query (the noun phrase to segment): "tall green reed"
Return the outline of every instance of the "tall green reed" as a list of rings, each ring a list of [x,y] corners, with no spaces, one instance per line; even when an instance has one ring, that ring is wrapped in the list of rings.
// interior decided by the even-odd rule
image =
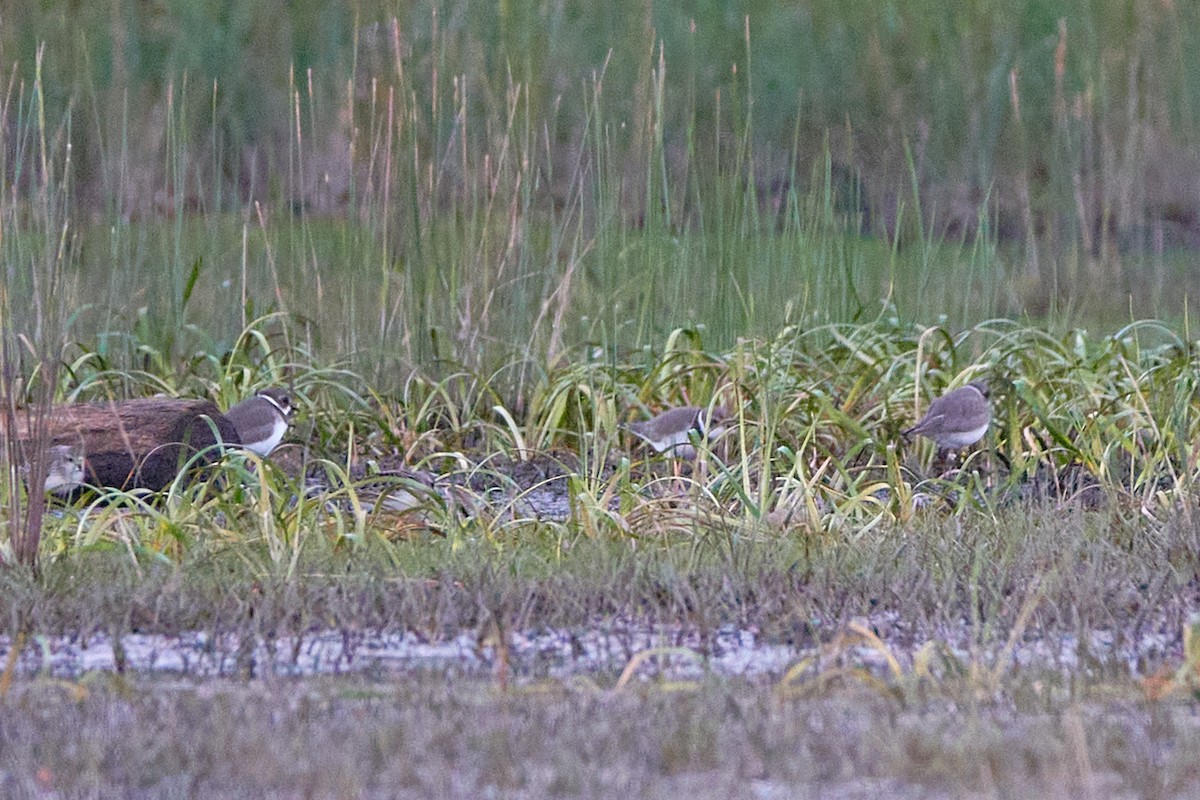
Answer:
[[[37,568],[45,496],[43,490],[49,465],[47,416],[58,391],[59,372],[70,321],[71,278],[68,270],[77,242],[69,211],[71,187],[71,117],[54,124],[48,122],[40,67],[43,53],[39,50],[37,70],[31,83],[18,82],[0,104],[0,198],[0,255],[4,279],[0,292],[0,460],[5,476],[0,482],[8,547],[1,559]]]
[[[1140,262],[1112,249],[1093,218],[1125,226],[1139,211],[1101,212],[1120,198],[1146,195],[1133,131],[1149,123],[1155,137],[1170,133],[1141,112],[1153,97],[1189,125],[1187,93],[1128,80],[1127,66],[1142,58],[1165,70],[1151,44],[1161,38],[1182,54],[1189,34],[1163,11],[1134,26],[1135,54],[1098,64],[1087,46],[1099,27],[1131,25],[1113,5],[1006,14],[976,3],[943,15],[906,7],[881,16],[864,4],[817,4],[803,14],[752,2],[743,18],[630,5],[627,15],[517,3],[466,15],[457,4],[373,4],[294,21],[292,38],[274,32],[262,8],[228,13],[199,0],[158,30],[118,14],[103,26],[113,37],[71,41],[50,16],[29,10],[0,42],[11,60],[41,37],[56,84],[51,120],[79,107],[97,124],[71,129],[81,155],[70,207],[78,222],[80,280],[105,290],[79,297],[78,339],[129,367],[151,349],[181,374],[198,347],[228,349],[252,320],[272,311],[289,314],[305,351],[351,359],[376,384],[397,384],[417,366],[442,361],[489,375],[502,369],[517,396],[541,363],[576,357],[583,344],[616,353],[657,343],[678,326],[702,327],[715,346],[794,325],[895,315],[962,326],[996,316],[1032,313],[1113,314],[1094,276],[1134,275]],[[1149,296],[1158,297],[1170,263],[1160,256]],[[1176,64],[1181,85],[1190,86],[1190,60]],[[995,243],[1016,231],[1017,246]]]

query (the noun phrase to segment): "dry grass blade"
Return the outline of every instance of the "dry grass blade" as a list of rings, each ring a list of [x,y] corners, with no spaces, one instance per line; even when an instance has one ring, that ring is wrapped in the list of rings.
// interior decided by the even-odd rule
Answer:
[[[634,654],[626,664],[613,688],[613,692],[621,692],[631,682],[640,669],[654,659],[659,658],[665,659],[676,657],[704,664],[704,658],[694,650],[684,647],[651,647]],[[666,688],[694,688],[694,682],[676,682],[666,684]]]

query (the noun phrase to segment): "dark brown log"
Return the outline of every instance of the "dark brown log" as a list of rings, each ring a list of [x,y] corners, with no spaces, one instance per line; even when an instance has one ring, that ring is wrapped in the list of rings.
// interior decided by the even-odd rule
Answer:
[[[158,491],[170,484],[197,453],[202,454],[193,467],[210,463],[220,456],[216,443],[241,444],[236,430],[226,417],[210,401],[163,398],[150,398],[125,401],[63,405],[52,408],[45,422],[49,445],[82,445],[86,462],[86,481],[93,486]],[[29,419],[18,417],[16,437],[29,440]]]

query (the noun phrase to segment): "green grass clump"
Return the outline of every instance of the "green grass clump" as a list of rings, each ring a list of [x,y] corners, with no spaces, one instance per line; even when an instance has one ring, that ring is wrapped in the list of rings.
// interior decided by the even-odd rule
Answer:
[[[1003,509],[1041,506],[1098,509],[1126,520],[1152,519],[1160,525],[1191,511],[1198,473],[1193,444],[1200,436],[1191,345],[1161,322],[1140,323],[1103,338],[1075,330],[1059,338],[1037,328],[996,320],[953,336],[946,328],[917,328],[893,320],[787,329],[771,340],[745,341],[732,351],[711,352],[698,332],[676,331],[660,352],[632,353],[627,361],[578,361],[528,377],[529,395],[507,396],[494,389],[494,379],[460,368],[413,375],[402,393],[380,392],[341,367],[321,366],[274,317],[248,330],[235,351],[195,361],[176,378],[109,369],[97,355],[81,355],[62,373],[73,400],[107,399],[159,391],[212,398],[223,408],[263,385],[289,384],[301,409],[279,465],[253,466],[236,453],[199,483],[177,482],[160,499],[100,493],[70,509],[74,534],[52,536],[57,554],[107,541],[176,559],[196,541],[217,537],[256,548],[265,543],[273,561],[288,562],[311,536],[342,547],[388,533],[395,520],[372,509],[374,492],[416,490],[418,513],[401,527],[505,543],[518,542],[523,527],[556,526],[565,541],[579,534],[632,539],[661,535],[690,538],[709,530],[727,535],[844,537],[945,513],[994,519]],[[948,471],[929,445],[900,438],[935,394],[980,377],[990,382],[995,418],[990,435],[963,463]],[[733,426],[680,481],[661,477],[667,461],[652,459],[621,427],[670,406],[722,403],[734,413]],[[394,464],[427,471],[436,483],[431,491],[386,475]]]

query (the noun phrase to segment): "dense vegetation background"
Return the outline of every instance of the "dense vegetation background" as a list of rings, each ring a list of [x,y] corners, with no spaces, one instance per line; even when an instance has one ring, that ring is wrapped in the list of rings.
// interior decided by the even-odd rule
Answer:
[[[674,327],[695,326],[717,347],[791,323],[877,318],[966,326],[997,315],[1111,328],[1136,316],[1182,319],[1200,232],[1199,79],[1196,2],[848,3],[353,2],[114,1],[7,3],[0,29],[0,63],[7,72],[0,119],[4,189],[0,215],[9,322],[19,331],[56,331],[29,317],[50,311],[36,288],[57,285],[69,339],[128,363],[149,347],[169,362],[200,349],[227,350],[249,321],[272,309],[303,319],[313,347],[383,379],[441,359],[488,371],[529,358],[544,365],[585,342],[609,352],[661,342]]]

